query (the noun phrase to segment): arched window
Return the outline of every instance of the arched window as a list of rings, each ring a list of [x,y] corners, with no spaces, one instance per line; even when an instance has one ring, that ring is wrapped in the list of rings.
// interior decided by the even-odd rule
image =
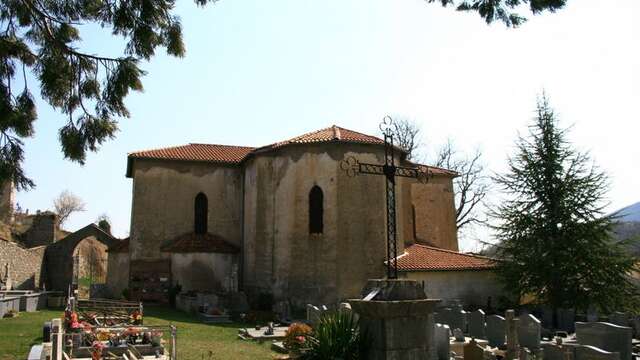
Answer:
[[[312,187],[312,188],[309,194],[309,234],[319,234],[323,233],[323,193],[320,187],[316,185]]]
[[[413,237],[415,242],[417,239],[417,231],[416,216],[416,212],[415,205],[412,205],[412,213]]]
[[[195,197],[194,211],[194,229],[196,234],[204,234],[208,231],[207,227],[208,219],[208,200],[205,194],[200,193]]]

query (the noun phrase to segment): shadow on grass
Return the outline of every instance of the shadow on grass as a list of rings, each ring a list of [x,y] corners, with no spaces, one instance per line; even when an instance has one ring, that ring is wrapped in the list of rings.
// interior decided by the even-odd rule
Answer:
[[[181,322],[182,323],[195,324],[207,326],[212,326],[224,328],[231,328],[235,329],[249,327],[253,327],[253,324],[236,322],[228,323],[218,323],[214,324],[201,322],[197,316],[197,315],[185,313],[180,310],[161,305],[145,305],[144,310],[145,318],[152,317],[173,323]],[[149,322],[145,321],[145,325],[154,325],[150,319]]]

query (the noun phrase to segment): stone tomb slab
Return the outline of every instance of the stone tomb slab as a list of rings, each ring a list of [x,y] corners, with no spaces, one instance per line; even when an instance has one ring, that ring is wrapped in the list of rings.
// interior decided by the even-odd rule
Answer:
[[[477,339],[486,339],[485,322],[485,312],[479,309],[468,314],[468,323],[469,335]]]
[[[484,348],[488,345],[488,341],[486,340],[478,339],[471,339],[473,338],[467,337],[466,336],[464,341],[456,341],[453,339],[451,339],[450,344],[450,351],[455,353],[457,355],[463,355],[464,353],[464,348],[473,340],[476,344],[477,345],[483,348]]]
[[[464,345],[463,352],[464,360],[483,360],[484,356],[484,347],[479,345],[474,338]]]
[[[629,319],[627,314],[620,312],[615,312],[609,315],[609,322],[616,325],[621,326],[629,326]]]
[[[486,317],[486,334],[489,346],[494,347],[503,347],[505,343],[506,331],[506,321],[504,317],[497,315],[491,315]]]
[[[535,351],[540,348],[541,330],[541,322],[534,316],[530,314],[526,314],[519,317],[519,321],[517,327],[518,338],[520,346],[528,348],[530,350]]]
[[[576,322],[576,341],[581,345],[593,346],[608,352],[618,352],[620,356],[620,360],[632,360],[632,328],[620,326],[614,324],[601,322],[586,323],[582,322]]]
[[[438,310],[436,317],[436,322],[449,325],[449,326],[452,331],[455,329],[459,329],[463,331],[463,333],[467,333],[467,313],[459,308],[443,308]]]
[[[450,356],[450,329],[448,325],[444,324],[435,324],[435,328],[434,332],[436,352],[438,360],[449,360]]]
[[[586,345],[584,346],[579,346],[575,348],[575,360],[620,360],[620,354],[617,352],[608,352],[603,350],[596,347]]]

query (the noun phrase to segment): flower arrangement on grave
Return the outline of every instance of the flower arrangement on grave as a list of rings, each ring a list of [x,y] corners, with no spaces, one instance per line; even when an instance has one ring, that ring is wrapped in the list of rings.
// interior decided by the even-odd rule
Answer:
[[[142,314],[139,310],[134,310],[129,317],[130,319],[131,324],[135,325],[139,325],[142,324],[143,315]]]
[[[135,344],[141,332],[142,332],[141,329],[134,327],[127,327],[123,332],[121,336],[124,338],[126,338],[128,343],[131,344]]]
[[[81,332],[84,327],[82,323],[80,323],[77,313],[69,310],[66,310],[64,314],[64,324],[67,331],[72,332]]]
[[[296,353],[307,347],[306,344],[307,344],[306,337],[312,333],[312,329],[308,325],[301,323],[293,323],[287,328],[283,342],[284,347],[291,352]]]
[[[109,331],[105,330],[99,330],[98,332],[97,330],[96,336],[99,341],[108,341],[111,337],[111,335]]]
[[[92,343],[90,352],[91,354],[91,359],[94,360],[100,360],[102,359],[102,355],[103,349],[107,348],[106,347],[105,344],[100,341],[97,340]]]

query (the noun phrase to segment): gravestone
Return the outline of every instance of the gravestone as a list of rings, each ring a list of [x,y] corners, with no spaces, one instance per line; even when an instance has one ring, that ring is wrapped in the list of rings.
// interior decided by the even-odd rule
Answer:
[[[455,328],[454,327],[453,332],[454,341],[459,342],[463,342],[465,341],[465,337],[462,331],[458,328]]]
[[[435,324],[435,343],[437,358],[439,360],[449,360],[450,356],[450,329],[448,325],[444,324]]]
[[[484,350],[479,344],[478,346],[477,342],[473,339],[466,344],[465,343],[463,350],[463,354],[464,360],[484,360]]]
[[[520,346],[525,347],[533,351],[535,351],[540,348],[541,330],[541,322],[537,318],[530,314],[525,315],[521,315],[518,322],[517,331],[518,335],[518,339]]]
[[[608,352],[593,346],[583,345],[585,346],[579,346],[575,348],[575,360],[620,360],[620,354],[617,352]]]
[[[505,319],[501,316],[497,315],[491,315],[486,317],[486,333],[489,346],[494,347],[503,347],[505,343],[506,323]]]
[[[627,314],[620,312],[615,312],[609,315],[609,322],[616,325],[621,326],[625,326],[625,327],[629,325],[629,323]]]
[[[542,326],[547,329],[552,329],[553,327],[553,311],[550,307],[545,306],[540,309],[541,315],[541,317],[539,318],[542,322]]]
[[[468,322],[469,336],[480,339],[486,339],[485,330],[485,313],[481,310],[477,310],[468,314]]]
[[[519,355],[519,345],[517,328],[519,320],[515,318],[515,310],[508,310],[505,312],[506,328],[506,343],[507,341],[506,358],[508,360],[512,360],[516,359]]]
[[[630,320],[632,329],[633,329],[633,334],[634,338],[639,338],[640,336],[640,316],[636,315],[633,315]]]
[[[558,314],[558,329],[571,333],[575,332],[575,311],[572,309],[564,309],[560,308],[562,309],[558,309],[557,316]]]
[[[605,351],[612,352],[618,352],[620,355],[620,360],[631,360],[632,356],[632,328],[601,322],[588,323],[576,322],[576,341],[581,345],[585,345],[594,346]]]
[[[461,330],[465,333],[467,332],[467,313],[459,307],[453,308],[444,308],[439,310],[436,316],[436,322],[443,324],[447,324],[452,330],[457,328]]]
[[[543,343],[542,346],[542,356],[544,360],[564,360],[564,353],[566,349],[559,345],[551,343]]]
[[[306,309],[306,319],[308,322],[312,324],[316,324],[320,319],[323,313],[321,309],[311,304],[307,304]]]

